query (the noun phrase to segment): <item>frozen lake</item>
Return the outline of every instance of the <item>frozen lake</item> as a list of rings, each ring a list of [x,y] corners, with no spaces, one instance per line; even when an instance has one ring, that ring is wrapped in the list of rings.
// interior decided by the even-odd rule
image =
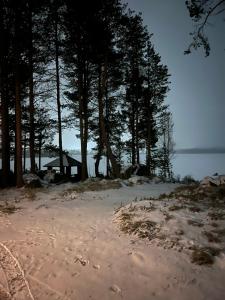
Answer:
[[[214,174],[215,173],[221,174],[225,174],[225,153],[216,153],[210,154],[206,153],[208,154],[175,154],[172,162],[173,164],[173,171],[175,175],[181,175],[181,177],[185,176],[186,175],[190,175],[199,180],[206,176],[210,176]]]
[[[197,179],[201,179],[206,176],[211,175],[217,172],[219,174],[225,174],[225,153],[220,154],[175,154],[172,161],[174,174],[183,177],[186,175],[190,175]],[[95,175],[94,170],[94,162],[93,155],[89,153],[88,158],[88,169],[90,177]],[[102,158],[100,165],[100,171],[105,174],[106,164],[105,158]],[[55,158],[43,157],[42,160],[42,166]],[[26,162],[26,168],[29,169],[30,163],[29,159],[27,157]],[[79,161],[81,160],[80,154],[72,156]],[[141,162],[144,162],[145,157],[143,153],[141,156]],[[11,167],[13,170],[13,161],[11,161]],[[77,172],[72,167],[72,172]],[[1,167],[1,159],[0,161],[0,169]],[[37,163],[38,165],[38,159],[36,159]]]

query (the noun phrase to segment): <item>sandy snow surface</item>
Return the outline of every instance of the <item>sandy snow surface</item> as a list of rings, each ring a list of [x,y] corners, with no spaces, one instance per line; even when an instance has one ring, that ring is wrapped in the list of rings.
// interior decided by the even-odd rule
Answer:
[[[115,209],[132,201],[151,196],[157,196],[162,193],[170,192],[177,186],[173,184],[146,184],[105,191],[77,193],[65,190],[72,188],[71,183],[48,188],[37,191],[35,198],[32,192],[28,193],[23,189],[0,190],[0,203],[12,203],[21,208],[12,214],[0,213],[0,299],[25,300],[29,299],[46,300],[66,299],[77,300],[99,300],[116,299],[139,300],[162,299],[185,300],[223,300],[225,293],[225,259],[220,257],[212,266],[199,266],[191,263],[186,253],[169,249],[131,235],[121,232],[115,218]]]

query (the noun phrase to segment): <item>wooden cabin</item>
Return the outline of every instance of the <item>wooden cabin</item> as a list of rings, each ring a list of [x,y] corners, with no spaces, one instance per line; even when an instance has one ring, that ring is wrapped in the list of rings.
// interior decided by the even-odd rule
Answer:
[[[71,177],[72,174],[71,169],[72,167],[76,167],[77,168],[77,172],[73,176],[76,180],[77,181],[81,180],[81,162],[69,156],[70,155],[63,154],[63,161],[64,173],[69,177]],[[60,161],[59,157],[43,166],[48,168],[48,170],[51,170],[55,167],[60,168]]]

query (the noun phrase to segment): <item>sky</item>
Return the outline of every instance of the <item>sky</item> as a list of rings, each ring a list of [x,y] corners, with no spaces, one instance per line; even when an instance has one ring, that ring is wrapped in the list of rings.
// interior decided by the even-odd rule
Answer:
[[[188,10],[185,5],[185,0],[127,0],[128,6],[136,11],[142,12],[144,23],[154,35],[152,39],[155,48],[161,56],[163,62],[168,66],[171,77],[171,82],[170,91],[166,100],[173,115],[174,127],[174,137],[176,148],[209,147],[225,147],[225,44],[225,40],[224,36],[225,28],[225,22],[222,22],[220,17],[213,21],[213,25],[209,26],[207,30],[212,50],[210,56],[206,58],[202,49],[195,51],[189,55],[182,54],[191,40],[189,32],[193,31],[193,23],[189,16]]]
[[[166,101],[169,105],[173,115],[175,148],[196,148],[225,147],[225,42],[225,22],[221,22],[221,18],[215,17],[207,30],[211,48],[210,56],[206,58],[202,49],[193,52],[189,55],[184,55],[184,50],[186,50],[191,40],[189,33],[193,30],[193,23],[189,16],[184,0],[127,0],[128,7],[137,12],[141,12],[144,23],[148,28],[149,32],[153,34],[152,41],[156,50],[160,54],[163,63],[167,65],[171,76],[170,92],[168,94]],[[67,131],[63,137],[64,147],[68,149],[79,149],[79,140],[75,139],[75,131]],[[89,144],[89,148],[93,145]]]

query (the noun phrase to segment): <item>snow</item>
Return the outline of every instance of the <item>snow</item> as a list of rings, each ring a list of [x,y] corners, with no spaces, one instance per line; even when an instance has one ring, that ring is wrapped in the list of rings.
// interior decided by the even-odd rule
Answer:
[[[208,176],[204,177],[203,180],[201,180],[200,184],[203,186],[212,186],[210,185],[219,186],[225,184],[225,175],[220,175],[216,176],[210,176],[212,177]]]
[[[13,299],[24,300],[28,299],[43,300],[69,299],[73,300],[102,299],[148,300],[153,299],[159,300],[166,299],[182,300],[191,299],[223,299],[225,292],[224,280],[225,276],[225,257],[220,257],[212,267],[193,265],[185,252],[180,252],[136,236],[124,234],[119,228],[116,218],[121,211],[115,213],[115,209],[129,207],[131,202],[135,205],[147,205],[143,199],[173,191],[176,185],[172,184],[153,184],[145,183],[132,186],[124,186],[119,189],[85,192],[79,193],[73,190],[75,184],[64,184],[35,190],[17,189],[0,190],[0,204],[16,205],[19,209],[13,214],[0,213],[0,291],[14,295]],[[179,214],[179,218],[169,220],[169,227],[164,229],[168,236],[168,241],[175,231],[185,230],[184,217],[178,210],[172,214]],[[151,212],[153,219],[157,222],[163,218],[160,208]],[[196,237],[194,229],[188,235],[187,240],[191,241]]]

